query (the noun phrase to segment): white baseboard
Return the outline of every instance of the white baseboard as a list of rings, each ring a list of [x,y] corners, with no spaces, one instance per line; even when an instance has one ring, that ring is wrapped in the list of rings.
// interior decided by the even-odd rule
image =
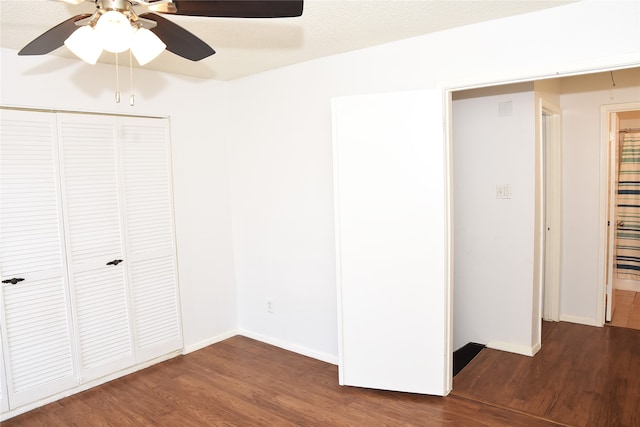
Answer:
[[[531,356],[534,356],[541,348],[541,342],[537,342],[531,349],[531,353],[532,352]]]
[[[597,323],[596,319],[587,318],[569,315],[564,314],[560,314],[560,321],[563,321],[573,323],[586,325],[591,326],[602,327],[603,325]]]
[[[635,280],[629,280],[617,279],[614,283],[614,289],[617,290],[623,290],[627,291],[640,292],[640,282]]]
[[[184,347],[182,354],[185,355],[194,351],[196,351],[208,346],[222,341],[232,337],[240,334],[240,332],[237,328],[218,335]]]
[[[532,347],[530,346],[519,345],[515,344],[498,341],[490,341],[486,346],[492,349],[518,354],[526,356],[533,356],[537,353],[540,348],[540,344],[539,343]]]
[[[338,357],[336,356],[323,353],[300,346],[279,340],[247,330],[240,329],[238,334],[250,338],[290,351],[309,357],[328,363],[335,365],[338,365]]]

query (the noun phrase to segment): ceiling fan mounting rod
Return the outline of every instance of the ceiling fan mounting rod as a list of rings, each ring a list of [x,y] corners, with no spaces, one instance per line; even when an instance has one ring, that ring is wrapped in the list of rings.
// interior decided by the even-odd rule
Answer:
[[[101,10],[114,10],[126,14],[132,10],[132,3],[128,0],[96,0],[96,7]]]

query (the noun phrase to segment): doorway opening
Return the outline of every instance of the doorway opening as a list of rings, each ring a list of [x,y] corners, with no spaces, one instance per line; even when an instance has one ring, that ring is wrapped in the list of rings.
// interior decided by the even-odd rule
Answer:
[[[608,160],[607,238],[604,297],[604,316],[608,325],[640,329],[640,263],[640,219],[640,163],[636,154],[640,146],[640,102],[629,104],[610,105],[602,107],[601,118],[603,132],[602,141],[607,146]]]
[[[480,343],[490,348],[533,356],[542,344],[543,328],[541,319],[597,326],[604,326],[604,252],[599,252],[607,236],[599,230],[607,218],[607,168],[602,182],[597,170],[603,156],[600,147],[600,111],[602,104],[635,102],[640,111],[638,93],[638,67],[620,70],[452,91],[452,129],[454,224],[453,349],[457,350],[468,343]],[[551,176],[554,162],[561,166],[555,182]],[[559,235],[554,244],[551,236],[556,229]],[[556,208],[554,215],[547,209],[555,203]],[[561,144],[551,142],[556,134]],[[605,210],[597,210],[604,200]]]
[[[543,320],[556,322],[560,320],[560,277],[562,230],[562,149],[561,132],[562,128],[560,108],[546,100],[540,99],[541,111],[540,117],[541,125],[540,133],[541,137],[540,147],[543,152],[542,161],[543,194],[541,198],[543,215],[542,244],[543,251],[539,257],[543,263],[541,276],[543,280],[541,287],[541,311]]]

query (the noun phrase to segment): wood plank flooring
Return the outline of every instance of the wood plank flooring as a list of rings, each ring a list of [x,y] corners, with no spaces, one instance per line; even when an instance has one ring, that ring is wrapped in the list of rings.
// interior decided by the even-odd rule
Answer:
[[[59,426],[333,426],[532,426],[541,427],[562,425],[515,411],[457,396],[445,398],[338,386],[338,367],[239,336],[171,360],[13,418],[2,423],[2,427]]]
[[[454,395],[513,409],[572,426],[640,426],[640,331],[626,328],[610,327],[599,328],[562,322],[554,323],[544,322],[542,348],[534,358],[487,349],[483,350],[454,379]]]
[[[622,290],[615,290],[616,294],[615,306],[611,322],[609,324],[612,326],[620,326],[640,330],[640,297],[637,292]]]
[[[337,367],[240,336],[235,337],[185,356],[181,356],[3,422],[2,427],[29,426],[348,426],[599,426],[640,426],[640,330],[610,327],[598,328],[567,323],[543,323],[543,347],[534,358],[488,349],[483,350],[454,378],[454,392],[446,398],[337,386]]]

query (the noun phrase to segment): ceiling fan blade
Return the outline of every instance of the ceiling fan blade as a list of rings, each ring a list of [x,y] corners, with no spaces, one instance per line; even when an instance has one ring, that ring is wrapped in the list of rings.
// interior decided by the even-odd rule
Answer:
[[[78,28],[75,24],[75,22],[91,16],[91,14],[80,14],[82,15],[77,15],[61,23],[50,29],[35,39],[18,52],[18,55],[41,55],[46,54],[62,46],[67,38]]]
[[[210,46],[193,34],[182,27],[165,18],[153,13],[140,14],[140,17],[155,21],[158,25],[150,29],[157,36],[167,45],[166,49],[175,54],[184,58],[194,61],[198,61],[216,53]]]
[[[177,10],[177,14],[182,15],[212,17],[255,18],[269,18],[292,17],[301,16],[303,11],[303,0],[173,0]]]

